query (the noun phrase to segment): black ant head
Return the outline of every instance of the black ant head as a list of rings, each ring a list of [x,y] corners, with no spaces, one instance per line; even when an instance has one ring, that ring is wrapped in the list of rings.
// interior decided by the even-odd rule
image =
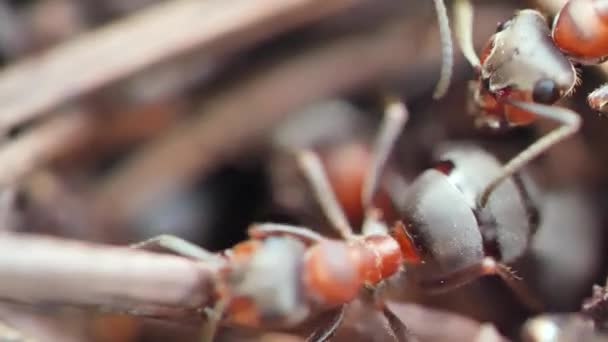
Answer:
[[[529,197],[516,177],[505,180],[491,193],[485,206],[481,207],[479,203],[479,197],[489,183],[502,172],[502,164],[483,149],[471,146],[464,145],[454,147],[441,151],[435,168],[429,169],[416,179],[410,187],[401,209],[408,232],[418,247],[420,255],[423,261],[432,265],[442,273],[448,273],[480,262],[484,256],[491,256],[500,261],[509,262],[522,255],[526,249],[537,224],[536,212],[530,202]]]
[[[481,78],[487,85],[487,90],[499,97],[511,97],[521,100],[532,101],[547,104],[552,104],[567,94],[571,92],[576,82],[576,72],[571,62],[555,45],[551,37],[551,32],[545,19],[537,10],[521,10],[512,19],[499,26],[498,31],[492,37],[481,57]]]

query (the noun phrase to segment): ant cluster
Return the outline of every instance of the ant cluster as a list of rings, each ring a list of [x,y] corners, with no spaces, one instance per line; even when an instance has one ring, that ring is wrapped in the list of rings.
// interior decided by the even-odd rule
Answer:
[[[395,337],[401,341],[417,339],[385,304],[379,292],[388,279],[405,270],[428,292],[448,291],[488,275],[496,275],[510,287],[521,301],[534,310],[540,310],[542,305],[527,289],[524,283],[508,266],[525,253],[536,230],[539,215],[519,174],[526,165],[553,146],[578,132],[582,121],[576,112],[553,104],[572,93],[578,81],[575,63],[600,63],[608,57],[608,36],[604,33],[608,20],[608,7],[601,1],[570,0],[560,10],[551,29],[541,12],[529,9],[519,11],[509,20],[500,24],[478,57],[472,43],[472,5],[466,0],[454,0],[455,31],[463,53],[478,75],[471,83],[471,109],[480,128],[500,130],[531,124],[541,117],[560,123],[558,128],[541,137],[503,165],[489,153],[475,146],[458,146],[441,151],[434,166],[424,171],[402,191],[383,187],[383,170],[393,147],[409,117],[405,103],[394,95],[386,98],[383,120],[367,165],[359,165],[361,178],[348,179],[354,188],[361,184],[360,209],[365,215],[360,229],[353,229],[320,158],[314,151],[305,149],[293,152],[298,164],[322,210],[340,239],[327,238],[307,227],[270,223],[254,224],[249,230],[249,239],[221,253],[211,253],[171,236],[163,236],[135,245],[142,248],[158,245],[189,257],[218,265],[216,284],[216,308],[208,310],[211,333],[220,323],[251,327],[291,328],[321,312],[331,312],[331,318],[311,334],[309,341],[329,340],[341,324],[349,304],[365,292],[372,295],[376,308],[384,314]],[[434,94],[440,98],[448,88],[451,71],[451,43],[446,10],[442,1],[436,0],[445,57],[441,79]],[[567,334],[579,335],[586,323],[556,324],[557,317],[540,317],[528,323],[524,329],[532,341],[544,340],[550,325]],[[384,222],[381,209],[372,206],[379,191],[387,192],[400,218],[395,222]],[[589,94],[588,101],[593,110],[607,112],[608,85]]]

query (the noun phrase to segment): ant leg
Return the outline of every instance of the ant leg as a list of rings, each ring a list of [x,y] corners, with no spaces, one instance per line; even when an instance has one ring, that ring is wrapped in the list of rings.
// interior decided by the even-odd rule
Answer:
[[[436,11],[440,35],[440,39],[442,48],[442,65],[440,74],[440,78],[436,86],[433,96],[434,99],[439,99],[446,94],[451,81],[453,69],[453,45],[446,6],[445,5],[444,0],[434,0],[435,9]]]
[[[541,312],[543,306],[541,302],[532,295],[527,287],[521,282],[521,278],[517,277],[509,267],[501,263],[490,257],[485,257],[483,260],[476,264],[451,273],[444,277],[430,281],[423,281],[421,285],[423,286],[424,290],[430,293],[441,293],[446,292],[467,284],[483,276],[492,275],[497,275],[506,283],[522,302],[525,305],[531,310],[535,312]]]
[[[205,261],[213,261],[219,259],[217,255],[179,237],[171,235],[160,235],[128,246],[131,248],[153,250],[160,249],[168,251],[179,255],[198,260]]]
[[[298,159],[299,165],[312,188],[315,196],[319,202],[322,209],[332,225],[344,239],[350,239],[353,235],[353,230],[348,221],[343,210],[340,205],[332,188],[326,174],[323,166],[317,154],[309,150],[303,150],[298,153]]]
[[[540,138],[504,165],[501,174],[489,183],[480,195],[480,206],[484,208],[490,195],[497,186],[504,180],[510,177],[535,158],[546,151],[551,147],[556,144],[575,134],[580,129],[581,123],[581,118],[577,113],[569,109],[563,107],[546,105],[537,103],[512,100],[508,100],[507,102],[526,111],[531,112],[545,118],[560,122],[561,126],[548,133]]]
[[[206,317],[206,322],[203,324],[201,332],[201,342],[209,342],[213,341],[219,327],[224,311],[226,307],[226,300],[218,300],[212,309],[210,308],[205,308],[204,310]]]
[[[381,291],[385,288],[386,283],[381,283],[374,286],[365,287],[366,292],[373,302],[374,308],[381,311],[388,323],[390,331],[397,342],[415,342],[419,340],[416,337],[407,327],[399,317],[386,305],[385,298],[386,298]]]
[[[455,22],[454,27],[455,34],[462,52],[465,57],[471,65],[471,66],[477,70],[481,70],[481,62],[475,51],[473,43],[473,6],[469,0],[455,0],[453,5],[454,21]]]
[[[378,186],[382,171],[387,160],[394,145],[409,117],[409,113],[404,103],[397,98],[389,97],[386,101],[383,120],[373,148],[371,166],[364,180],[362,194],[362,200],[363,208],[368,209],[370,206]]]
[[[590,107],[594,110],[599,112],[603,114],[608,114],[608,84],[604,84],[589,94],[587,98],[588,103]]]
[[[263,239],[272,236],[288,236],[293,237],[309,245],[319,242],[326,239],[322,235],[307,228],[283,224],[267,223],[263,223],[261,224],[255,224],[249,228],[248,233],[251,238],[258,239]]]
[[[385,305],[382,306],[382,311],[388,322],[391,330],[393,334],[398,342],[414,342],[418,340],[397,315]]]
[[[344,318],[347,307],[346,303],[328,314],[331,315],[330,319],[324,321],[321,326],[314,331],[306,340],[306,342],[325,342],[330,340],[336,332],[339,327],[342,323]]]

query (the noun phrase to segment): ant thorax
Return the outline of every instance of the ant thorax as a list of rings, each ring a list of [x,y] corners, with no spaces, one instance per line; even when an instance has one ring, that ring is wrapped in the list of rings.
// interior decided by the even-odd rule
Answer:
[[[551,104],[571,92],[576,82],[576,73],[572,64],[553,43],[548,25],[544,17],[536,10],[521,10],[512,19],[500,25],[482,52],[480,59],[481,65],[477,81],[473,85],[473,96],[477,109],[472,113],[480,118],[476,124],[496,129],[529,124],[536,118],[534,114],[508,104],[504,100],[515,100]]]

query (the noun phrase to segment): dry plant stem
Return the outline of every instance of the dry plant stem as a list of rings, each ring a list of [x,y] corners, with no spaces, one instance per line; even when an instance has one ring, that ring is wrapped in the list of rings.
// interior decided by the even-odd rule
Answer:
[[[8,325],[1,321],[0,322],[0,341],[13,342],[33,342],[36,340],[27,337],[23,334],[14,328]]]
[[[16,183],[23,177],[36,168],[44,165],[63,152],[73,144],[77,145],[82,143],[92,128],[91,120],[81,113],[77,112],[72,113],[52,118],[13,140],[4,144],[0,150],[0,165],[4,165],[0,171],[0,187],[9,186]]]
[[[211,303],[214,266],[171,255],[158,254],[126,248],[114,247],[32,235],[1,234],[0,242],[0,299],[8,301],[30,303],[46,303],[92,307],[105,311],[126,312],[131,314],[164,318],[176,318],[192,315],[194,311]]]
[[[133,74],[149,66],[196,49],[206,49],[210,55],[219,55],[254,42],[300,24],[339,12],[355,4],[360,0],[237,0],[233,1],[211,0],[177,0],[159,4],[131,17],[81,36],[39,56],[27,59],[6,69],[0,76],[0,101],[2,108],[0,119],[0,134],[12,127],[46,113],[61,103],[92,91],[109,83]]]

